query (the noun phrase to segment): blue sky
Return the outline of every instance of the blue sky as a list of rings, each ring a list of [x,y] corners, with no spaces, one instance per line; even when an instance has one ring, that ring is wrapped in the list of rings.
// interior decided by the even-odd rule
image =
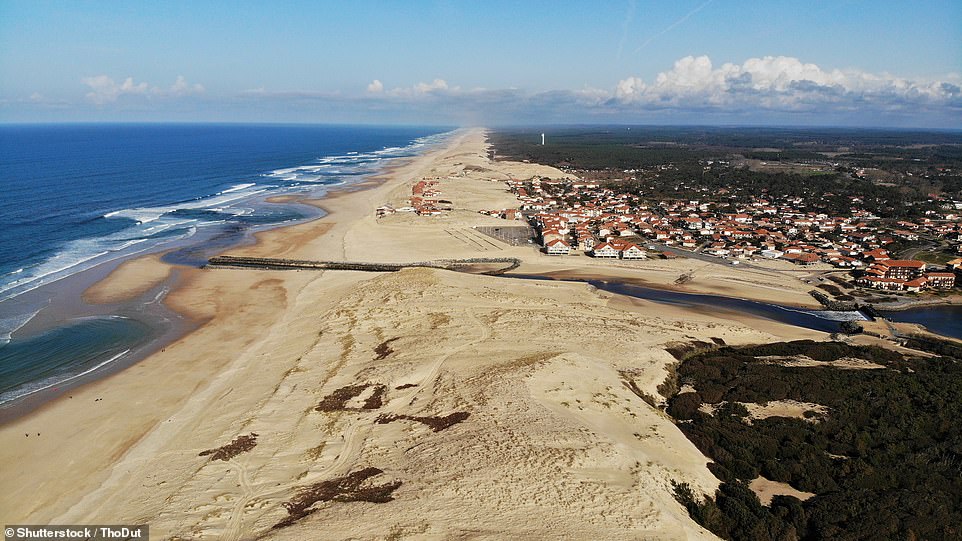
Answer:
[[[1,0],[0,5],[0,121],[214,121],[475,124],[591,122],[866,125],[962,128],[962,2],[854,0],[741,2],[732,0],[589,2],[442,2],[56,2]]]

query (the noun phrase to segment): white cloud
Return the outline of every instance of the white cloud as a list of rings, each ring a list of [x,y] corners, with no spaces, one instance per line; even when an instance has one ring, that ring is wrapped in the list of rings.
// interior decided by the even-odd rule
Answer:
[[[635,96],[639,95],[645,91],[646,86],[642,79],[635,77],[629,77],[629,78],[622,80],[617,84],[615,94],[619,99],[630,100]]]
[[[82,80],[83,83],[90,87],[91,91],[86,94],[87,99],[99,105],[116,101],[121,95],[130,94],[144,94],[149,90],[149,86],[146,82],[134,83],[133,79],[129,77],[119,84],[115,82],[112,78],[106,75],[98,75],[100,76],[87,77]]]
[[[117,101],[121,96],[130,95],[167,97],[180,97],[199,94],[205,91],[204,87],[199,84],[191,84],[182,76],[178,76],[175,81],[168,89],[164,89],[152,86],[145,82],[135,83],[132,77],[127,77],[123,82],[118,83],[112,78],[106,75],[84,77],[81,81],[91,89],[85,96],[88,100],[98,105],[102,105]]]
[[[937,80],[923,81],[850,69],[827,69],[792,57],[774,56],[751,58],[741,63],[714,64],[708,56],[686,56],[647,82],[638,76],[625,77],[607,90],[587,86],[578,90],[527,91],[516,88],[463,88],[444,79],[388,89],[380,80],[372,80],[366,92],[352,95],[317,91],[271,91],[259,89],[242,93],[243,97],[267,102],[281,101],[318,111],[373,114],[375,119],[466,123],[586,122],[745,123],[782,123],[962,127],[962,77],[951,74]]]
[[[787,110],[810,109],[835,105],[842,106],[867,101],[880,105],[899,107],[914,103],[958,105],[960,97],[957,85],[936,81],[912,81],[885,74],[875,74],[858,70],[826,70],[813,63],[804,63],[795,57],[771,56],[749,59],[740,65],[726,63],[716,69],[708,56],[688,56],[676,61],[672,69],[658,74],[650,86],[636,76],[623,79],[616,86],[615,97],[620,103],[638,106],[681,107],[730,107],[750,106]]]
[[[189,84],[182,75],[178,75],[174,83],[170,88],[168,94],[177,97],[205,93],[205,89],[203,85],[199,84]]]
[[[856,70],[828,69],[787,56],[767,56],[747,59],[740,64],[726,63],[717,66],[705,55],[683,57],[648,82],[637,76],[625,77],[609,90],[587,87],[580,90],[555,90],[533,93],[517,89],[463,89],[440,78],[406,87],[385,88],[379,79],[372,82],[364,99],[382,101],[382,110],[400,106],[429,115],[469,111],[479,117],[489,116],[512,120],[523,117],[586,118],[643,118],[693,115],[736,116],[740,118],[774,118],[778,115],[806,114],[810,118],[833,122],[840,114],[857,116],[873,123],[877,115],[889,113],[911,115],[923,110],[927,114],[959,118],[962,104],[958,78],[949,76],[939,81],[915,81],[883,73],[879,74]],[[344,96],[336,99],[347,102],[358,98]],[[317,99],[332,99],[318,94]]]
[[[435,79],[430,83],[425,83],[421,82],[414,86],[414,90],[418,93],[428,93],[436,91],[445,91],[449,89],[447,82],[442,79]]]
[[[456,86],[452,87],[443,79],[437,78],[430,82],[420,82],[410,87],[396,87],[389,90],[386,90],[382,82],[377,79],[373,80],[367,87],[367,93],[372,95],[395,98],[413,98],[433,96],[441,96],[461,93],[461,88]]]

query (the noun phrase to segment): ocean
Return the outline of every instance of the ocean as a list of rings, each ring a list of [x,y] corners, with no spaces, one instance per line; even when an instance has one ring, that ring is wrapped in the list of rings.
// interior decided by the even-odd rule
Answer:
[[[156,335],[135,309],[84,314],[82,310],[65,319],[47,313],[63,303],[63,292],[45,294],[84,271],[143,253],[171,250],[168,261],[200,266],[209,255],[249,237],[251,231],[319,216],[320,211],[306,205],[266,203],[268,197],[292,193],[323,197],[328,187],[355,182],[380,169],[389,159],[414,155],[444,138],[447,129],[418,127],[268,125],[12,125],[0,126],[0,362],[0,404],[91,372],[135,350]],[[31,333],[31,322],[40,319],[55,321]]]

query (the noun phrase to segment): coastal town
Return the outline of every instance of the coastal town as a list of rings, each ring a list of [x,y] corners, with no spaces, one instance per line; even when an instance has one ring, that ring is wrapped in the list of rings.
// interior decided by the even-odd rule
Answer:
[[[945,204],[945,212],[916,221],[887,222],[859,207],[858,198],[853,198],[851,215],[834,217],[823,213],[798,211],[805,203],[799,198],[773,199],[758,197],[748,204],[738,205],[707,200],[663,201],[652,204],[639,195],[617,191],[598,182],[571,180],[530,179],[509,181],[508,186],[518,196],[519,208],[490,212],[504,216],[525,216],[536,229],[547,255],[567,255],[576,250],[597,258],[645,259],[648,249],[673,248],[725,259],[736,265],[743,261],[764,260],[782,260],[805,266],[820,264],[851,271],[858,285],[882,290],[916,292],[925,289],[948,290],[955,286],[957,273],[962,271],[962,256],[939,264],[895,257],[887,248],[900,241],[912,243],[924,238],[938,238],[951,243],[957,255],[962,255],[962,203]]]
[[[845,270],[854,286],[888,292],[950,291],[962,282],[962,201],[940,201],[942,213],[930,213],[918,220],[886,220],[861,207],[861,198],[851,197],[851,212],[844,216],[805,210],[807,201],[801,197],[751,197],[747,203],[730,203],[719,198],[650,201],[642,195],[618,189],[617,181],[535,177],[526,180],[506,180],[506,187],[517,197],[518,208],[483,210],[479,213],[512,221],[524,221],[532,227],[545,255],[554,256],[583,255],[598,259],[635,261],[658,257],[667,258],[691,256],[707,257],[732,265],[780,261],[815,270]],[[386,205],[375,210],[378,218],[401,211],[424,216],[439,216],[451,210],[451,201],[443,199],[438,178],[423,178],[414,183],[407,206],[396,208]],[[938,262],[902,257],[896,254],[919,253],[937,243],[954,253]]]
[[[962,540],[962,46],[962,0],[499,2],[436,1],[305,2],[0,0],[0,512],[6,541],[58,538],[187,541],[763,541]]]
[[[889,440],[903,436],[892,424],[915,418],[897,408],[919,397],[917,381],[935,382],[917,417],[921,427],[940,411],[942,427],[958,416],[941,385],[952,374],[934,357],[943,345],[916,323],[863,320],[846,308],[817,309],[817,294],[854,268],[908,281],[940,271],[933,263],[901,270],[907,243],[863,241],[862,266],[836,267],[821,259],[809,266],[763,255],[762,249],[787,253],[793,243],[807,250],[842,234],[800,227],[810,211],[767,196],[764,208],[710,198],[660,202],[614,181],[588,177],[535,162],[488,160],[486,132],[465,129],[420,156],[398,162],[375,181],[336,188],[323,201],[324,217],[262,232],[253,244],[232,247],[202,268],[177,267],[152,255],[125,263],[84,294],[87,303],[139,302],[170,281],[184,279],[168,300],[187,319],[210,322],[116,375],[74,389],[0,431],[7,462],[28,466],[6,471],[0,506],[26,521],[94,523],[107,508],[117,520],[147,520],[162,537],[243,537],[243,532],[300,540],[319,530],[354,536],[358,508],[341,506],[334,489],[369,498],[349,505],[378,506],[370,538],[391,538],[390,526],[417,515],[437,537],[456,537],[468,527],[482,532],[488,517],[513,513],[520,533],[574,531],[576,539],[672,538],[690,522],[682,482],[708,502],[718,488],[737,482],[744,500],[780,513],[780,501],[809,506],[830,494],[809,479],[835,479],[835,448],[813,449],[812,457],[829,457],[791,478],[748,466],[742,479],[709,465],[729,466],[681,431],[722,420],[742,439],[730,439],[731,456],[751,450],[770,416],[788,417],[793,441],[833,441],[827,436],[805,432],[830,424],[815,421],[845,410],[834,404],[867,404],[872,410],[853,410],[845,424],[854,427],[845,445],[855,462],[861,418],[887,411],[884,449],[901,449]],[[730,416],[725,396],[688,369],[721,349],[742,365],[771,371],[738,388],[767,393],[734,397],[750,413]],[[876,237],[890,238],[889,220],[866,217],[839,225],[871,224]],[[888,468],[915,480],[929,474],[901,467],[915,462],[896,455]],[[629,524],[604,518],[625,507],[645,510]],[[715,244],[756,248],[747,255],[706,253]],[[806,392],[790,402],[757,382]],[[38,481],[48,488],[41,507],[26,497]],[[477,513],[451,516],[451,503],[463,501]],[[937,352],[913,361],[893,352],[913,350]],[[954,314],[955,306],[924,307],[926,314]],[[918,235],[949,222],[939,213]],[[541,504],[547,483],[559,505]],[[438,453],[459,458],[439,471]],[[905,295],[866,289],[867,296],[894,298]],[[705,297],[696,305],[667,299]],[[812,223],[827,224],[833,219],[814,213]],[[868,392],[889,402],[857,400]],[[76,505],[95,493],[97,506]],[[957,229],[948,242],[958,249]],[[585,471],[595,479],[586,491]]]

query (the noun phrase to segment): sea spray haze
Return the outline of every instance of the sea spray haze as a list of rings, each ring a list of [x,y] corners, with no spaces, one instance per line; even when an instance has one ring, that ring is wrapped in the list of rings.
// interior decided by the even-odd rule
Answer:
[[[147,332],[124,318],[66,321],[57,329],[46,329],[44,336],[22,336],[16,332],[47,304],[43,287],[100,263],[176,245],[189,255],[192,244],[226,246],[254,228],[300,220],[318,212],[305,206],[273,205],[264,201],[272,195],[304,193],[321,198],[329,186],[352,182],[380,168],[387,159],[412,155],[444,136],[442,128],[275,125],[16,125],[0,126],[0,347],[0,392],[5,400],[18,394],[17,389],[42,377],[47,382],[69,377],[124,353],[134,341],[143,339]],[[185,255],[179,262],[200,263]]]

